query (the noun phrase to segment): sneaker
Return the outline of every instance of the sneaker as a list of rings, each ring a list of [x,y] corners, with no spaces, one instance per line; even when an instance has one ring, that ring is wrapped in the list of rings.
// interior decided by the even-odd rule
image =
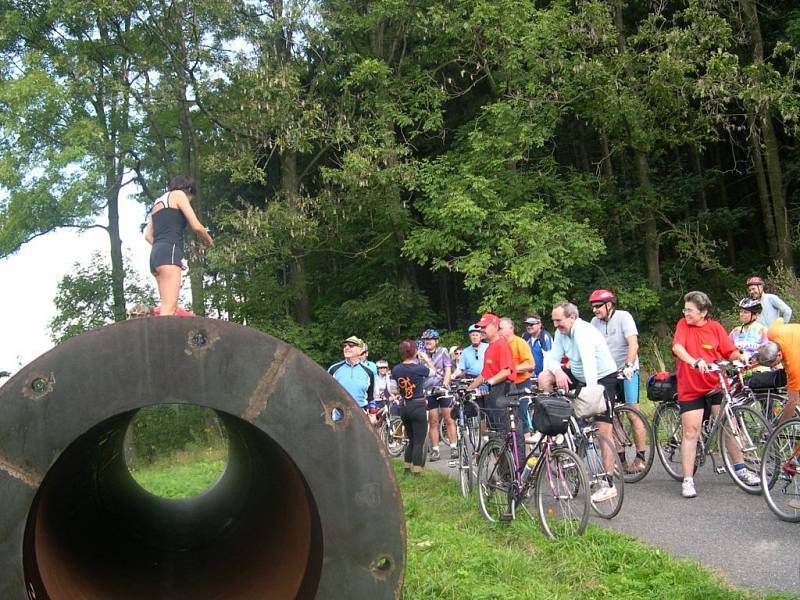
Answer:
[[[693,498],[697,496],[697,492],[696,491],[693,480],[684,480],[682,483],[682,496],[685,498]]]
[[[749,486],[759,486],[761,483],[760,477],[753,472],[747,469],[736,470],[736,475],[738,479],[744,483]]]
[[[596,503],[607,501],[617,497],[618,493],[617,492],[616,487],[612,486],[608,487],[604,486],[591,494],[591,502]]]
[[[641,458],[637,457],[632,464],[625,463],[623,469],[626,474],[638,474],[642,472],[646,469],[646,463]]]
[[[430,459],[429,457],[430,462],[434,462],[440,460],[440,453],[438,448],[434,448],[431,452]]]
[[[453,459],[457,459],[459,455],[458,449],[455,447],[451,447],[450,450],[450,458]]]

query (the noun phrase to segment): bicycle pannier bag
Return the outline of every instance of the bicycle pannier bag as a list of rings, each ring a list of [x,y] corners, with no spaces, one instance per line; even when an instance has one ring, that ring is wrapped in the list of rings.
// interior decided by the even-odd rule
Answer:
[[[755,372],[746,382],[749,387],[754,390],[769,389],[785,387],[787,382],[786,373],[784,369],[776,369],[778,370],[762,371]]]
[[[654,374],[648,379],[647,386],[647,397],[652,401],[662,402],[671,401],[677,396],[677,378],[675,373],[663,371]]]
[[[534,405],[533,426],[535,430],[545,435],[556,435],[567,431],[569,420],[572,410],[569,402],[560,398],[554,397],[541,396],[536,398]]]
[[[597,385],[584,386],[572,402],[573,409],[576,417],[581,418],[588,417],[607,412],[607,405],[605,395],[605,389],[602,385],[596,384]]]

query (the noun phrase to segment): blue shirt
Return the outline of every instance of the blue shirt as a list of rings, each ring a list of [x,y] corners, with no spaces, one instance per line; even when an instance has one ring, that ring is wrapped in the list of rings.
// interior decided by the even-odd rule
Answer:
[[[570,369],[575,378],[587,385],[595,385],[600,378],[617,372],[617,367],[603,335],[594,327],[578,317],[573,324],[570,334],[566,335],[556,330],[552,351],[549,355],[547,369],[553,371],[560,367],[561,360],[565,355],[570,361]]]
[[[544,370],[544,352],[549,352],[552,348],[552,339],[549,333],[543,327],[536,338],[534,338],[526,332],[522,336],[531,348],[534,357],[535,365],[533,374],[535,378]]]
[[[767,293],[763,293],[760,300],[762,309],[757,321],[768,328],[776,318],[781,317],[785,323],[789,322],[792,315],[792,309],[776,295]]]
[[[328,369],[328,373],[332,375],[337,382],[349,393],[360,407],[364,408],[370,405],[374,405],[373,392],[374,380],[374,376],[370,368],[360,363],[352,365],[345,360],[332,364]]]
[[[483,342],[476,348],[471,345],[465,348],[462,352],[457,364],[458,369],[472,377],[477,377],[483,369],[484,357],[485,352],[488,347],[487,343]]]

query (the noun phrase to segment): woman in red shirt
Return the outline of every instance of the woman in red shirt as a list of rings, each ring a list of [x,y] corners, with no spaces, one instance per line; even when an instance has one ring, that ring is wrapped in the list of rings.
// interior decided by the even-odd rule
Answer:
[[[736,360],[739,356],[739,352],[720,323],[708,317],[712,304],[708,296],[701,291],[691,291],[684,296],[683,318],[678,322],[674,336],[672,350],[677,359],[678,396],[683,432],[681,451],[683,475],[682,495],[688,499],[696,496],[693,476],[697,445],[705,409],[709,407],[714,415],[718,413],[722,398],[717,374],[709,372],[709,364],[721,359]],[[729,445],[736,466],[744,469],[741,454]],[[744,477],[756,475],[748,471]]]

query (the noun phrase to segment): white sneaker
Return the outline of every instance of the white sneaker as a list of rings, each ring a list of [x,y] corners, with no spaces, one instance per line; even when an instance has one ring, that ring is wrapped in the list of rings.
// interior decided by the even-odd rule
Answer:
[[[618,494],[616,488],[613,486],[609,487],[603,486],[591,495],[591,500],[593,503],[597,503],[610,500],[617,497]]]
[[[697,496],[697,493],[694,484],[693,480],[684,480],[682,483],[682,496],[685,498],[693,498]]]
[[[755,487],[760,485],[761,483],[760,477],[753,472],[745,468],[746,469],[737,470],[736,475],[738,479],[747,485]]]

